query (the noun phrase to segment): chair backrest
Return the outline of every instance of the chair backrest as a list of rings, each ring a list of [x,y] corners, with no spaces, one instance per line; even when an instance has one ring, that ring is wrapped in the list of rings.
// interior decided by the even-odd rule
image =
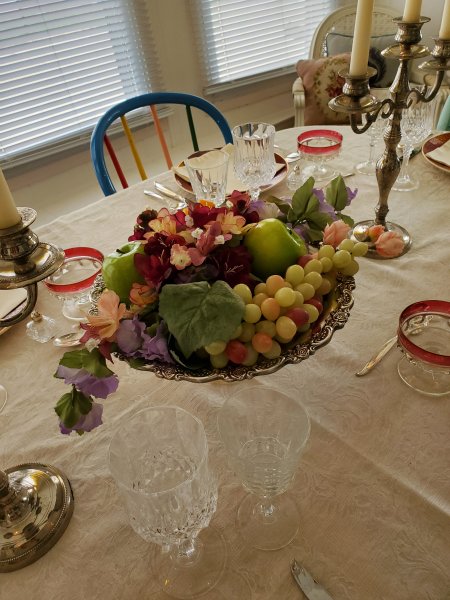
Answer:
[[[319,58],[327,55],[326,44],[326,37],[328,33],[338,33],[352,36],[354,30],[356,11],[356,6],[340,8],[329,14],[318,26],[313,36],[310,48],[310,58]],[[374,7],[372,19],[372,36],[379,36],[396,32],[397,28],[392,21],[393,17],[399,16],[398,11],[385,7]]]
[[[140,108],[149,107],[151,115],[168,168],[172,168],[172,161],[170,154],[157,113],[156,106],[176,104],[185,106],[188,123],[194,151],[199,151],[198,141],[191,109],[195,108],[209,115],[219,128],[226,143],[232,143],[232,136],[230,128],[224,116],[214,105],[202,98],[191,94],[172,92],[154,92],[140,95],[123,101],[110,108],[99,120],[91,136],[91,157],[97,179],[105,196],[113,194],[116,190],[106,165],[104,148],[105,146],[123,188],[128,188],[128,183],[112,146],[111,141],[107,134],[107,129],[119,118],[142,181],[148,178],[126,118],[126,114]]]

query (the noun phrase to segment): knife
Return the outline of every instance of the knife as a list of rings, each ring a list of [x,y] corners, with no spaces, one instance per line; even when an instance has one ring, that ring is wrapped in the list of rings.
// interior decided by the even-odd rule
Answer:
[[[156,190],[157,190],[168,197],[172,199],[176,200],[181,203],[185,206],[187,206],[187,203],[185,198],[179,194],[168,188],[158,182],[155,182],[154,185]]]
[[[362,369],[355,373],[358,377],[366,375],[369,371],[373,369],[391,349],[397,341],[397,335],[385,342],[378,352],[370,359]]]
[[[294,559],[291,564],[291,572],[296,582],[302,591],[309,600],[333,600],[332,598],[320,584],[316,582],[306,569],[302,566]]]

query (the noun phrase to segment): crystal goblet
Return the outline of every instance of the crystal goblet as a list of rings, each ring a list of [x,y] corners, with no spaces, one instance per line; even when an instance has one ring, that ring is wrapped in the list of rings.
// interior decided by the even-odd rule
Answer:
[[[450,302],[435,300],[429,300],[414,303],[403,310],[399,318],[398,343],[403,355],[398,364],[398,372],[402,380],[409,386],[417,391],[429,395],[438,396],[450,393]]]
[[[301,156],[313,164],[303,167],[303,174],[305,179],[313,177],[315,181],[321,181],[334,178],[338,173],[336,170],[325,163],[331,160],[339,155],[341,149],[343,137],[339,132],[333,130],[323,129],[317,129],[304,132],[297,137],[298,149]]]
[[[110,469],[125,503],[132,528],[145,540],[162,546],[161,563],[155,566],[163,589],[169,596],[177,598],[195,598],[215,586],[223,573],[226,557],[226,548],[221,534],[213,528],[207,528],[216,509],[217,499],[217,481],[208,466],[208,449],[205,431],[201,422],[187,411],[175,406],[160,406],[146,409],[137,413],[118,429],[111,442],[109,454]]]
[[[244,486],[250,493],[245,496],[238,509],[237,522],[240,531],[253,547],[265,550],[274,550],[286,546],[295,536],[299,527],[299,516],[295,501],[291,495],[286,493],[293,479],[302,452],[309,437],[310,423],[307,413],[299,401],[273,389],[261,386],[247,387],[227,398],[218,416],[219,432],[229,457],[231,464]]]
[[[232,130],[234,149],[234,169],[237,176],[247,188],[252,200],[258,199],[261,186],[270,182],[275,174],[276,170],[274,151],[274,146],[275,126],[265,123],[248,123],[235,126]]]
[[[75,247],[64,250],[65,258],[62,266],[51,275],[43,281],[48,291],[63,301],[62,313],[65,317],[71,320],[80,321],[84,319],[90,304],[89,291],[101,270],[104,256],[101,252],[93,248],[87,247]]]
[[[414,147],[422,144],[431,133],[434,109],[434,102],[420,102],[412,104],[402,112],[401,129],[402,138],[401,142],[403,149],[403,156],[402,165],[396,181],[392,187],[393,191],[411,191],[419,188],[419,180],[409,171],[409,161]]]

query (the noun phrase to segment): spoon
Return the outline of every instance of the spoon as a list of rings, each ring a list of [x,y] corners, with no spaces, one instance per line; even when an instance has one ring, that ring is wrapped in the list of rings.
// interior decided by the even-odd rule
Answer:
[[[58,347],[68,347],[80,345],[82,341],[80,341],[84,334],[84,331],[74,331],[69,333],[59,336],[53,338],[53,344]]]
[[[369,372],[376,366],[393,347],[397,341],[398,336],[396,335],[385,342],[378,352],[370,359],[362,369],[355,373],[358,378],[365,375]]]

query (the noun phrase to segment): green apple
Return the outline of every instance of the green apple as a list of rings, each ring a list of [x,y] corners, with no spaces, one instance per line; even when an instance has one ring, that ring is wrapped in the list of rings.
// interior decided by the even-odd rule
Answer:
[[[281,221],[275,218],[269,218],[258,222],[255,227],[251,228],[246,235],[244,239],[244,244],[248,249],[252,256],[252,273],[258,277],[264,280],[270,275],[277,274],[284,276],[287,268],[291,265],[297,262],[298,258],[307,252],[306,246],[301,237],[290,229]]]
[[[102,271],[103,280],[106,288],[116,292],[122,302],[129,304],[129,293],[133,283],[146,283],[137,270],[134,264],[134,257],[136,253],[144,253],[144,245],[139,242],[132,242],[123,246],[105,257],[103,262]]]

